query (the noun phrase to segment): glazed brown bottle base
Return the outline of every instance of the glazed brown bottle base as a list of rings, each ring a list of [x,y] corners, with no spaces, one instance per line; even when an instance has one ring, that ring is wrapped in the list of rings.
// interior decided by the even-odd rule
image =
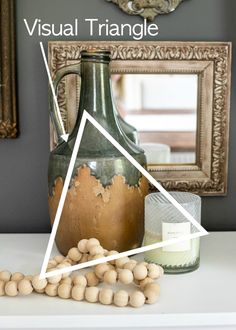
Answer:
[[[78,241],[84,238],[96,237],[104,248],[110,250],[116,250],[120,252],[136,248],[142,245],[144,230],[144,199],[148,192],[148,182],[145,177],[141,177],[137,187],[126,185],[124,176],[116,175],[113,177],[112,184],[104,188],[98,179],[92,176],[88,167],[82,167],[78,169],[78,174],[74,177],[72,185],[68,191],[56,236],[56,243],[59,251],[65,256],[70,248],[77,245]],[[56,179],[53,195],[49,197],[49,206],[51,223],[53,223],[59,201],[63,187],[63,181],[60,177]]]

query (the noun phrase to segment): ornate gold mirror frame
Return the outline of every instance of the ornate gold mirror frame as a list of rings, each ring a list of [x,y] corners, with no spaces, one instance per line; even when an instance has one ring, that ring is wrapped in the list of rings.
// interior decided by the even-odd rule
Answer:
[[[14,13],[14,0],[0,0],[0,88],[0,138],[15,138],[17,135],[17,128],[16,105],[16,91],[15,68],[15,37],[14,24],[15,20]]]
[[[185,0],[108,0],[106,1],[111,2],[119,6],[119,8],[123,10],[125,12],[130,15],[139,15],[145,18],[150,21],[153,21],[157,15],[163,14],[167,14],[172,12]]]
[[[171,73],[192,74],[197,74],[199,78],[197,126],[197,157],[196,164],[186,165],[181,164],[153,165],[148,167],[151,174],[168,190],[188,191],[204,195],[225,195],[227,191],[228,145],[231,71],[231,44],[223,42],[117,42],[86,42],[82,41],[68,42],[49,42],[49,64],[53,77],[59,68],[80,62],[80,54],[82,50],[96,47],[110,49],[113,60],[111,66],[112,73],[146,73],[167,74]],[[64,123],[68,132],[72,130],[76,115],[75,109],[79,99],[80,81],[74,76],[69,76],[60,83],[58,98]],[[51,147],[53,147],[54,141],[53,131],[51,128]]]

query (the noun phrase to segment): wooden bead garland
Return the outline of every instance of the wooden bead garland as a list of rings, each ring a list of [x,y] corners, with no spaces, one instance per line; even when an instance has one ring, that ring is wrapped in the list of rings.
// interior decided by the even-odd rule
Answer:
[[[91,303],[99,302],[104,305],[108,305],[113,304],[119,307],[124,307],[128,305],[136,308],[148,304],[153,304],[158,300],[160,292],[160,286],[153,281],[163,276],[163,269],[159,265],[143,262],[139,263],[135,260],[123,257],[109,262],[96,265],[93,271],[89,271],[85,275],[77,274],[75,275],[70,272],[59,275],[52,276],[46,279],[40,279],[38,275],[27,275],[17,272],[12,274],[5,270],[0,273],[0,296],[6,295],[12,297],[17,296],[18,294],[27,296],[33,292],[44,293],[50,297],[54,297],[58,296],[63,299],[67,299],[71,298],[77,301],[81,301],[85,300]],[[70,249],[66,257],[59,255],[49,260],[47,270],[52,271],[56,269],[61,269],[69,266],[107,256],[113,255],[119,253],[116,251],[106,251],[100,244],[98,240],[94,238],[80,240],[77,246]],[[137,285],[142,291],[134,291],[130,293],[124,290],[119,290],[115,292],[110,288],[104,287],[100,289],[96,286],[101,282],[111,285],[117,284],[118,280],[121,284],[128,285],[132,283]]]

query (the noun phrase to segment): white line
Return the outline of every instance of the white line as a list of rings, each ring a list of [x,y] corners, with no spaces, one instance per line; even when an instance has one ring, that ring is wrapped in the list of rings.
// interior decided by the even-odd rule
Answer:
[[[85,268],[94,266],[103,263],[118,259],[123,257],[127,257],[145,252],[162,247],[171,245],[188,240],[196,238],[203,236],[207,235],[206,234],[198,232],[197,233],[186,235],[185,236],[156,243],[138,248],[130,250],[109,256],[86,262],[72,266],[67,267],[60,269],[55,269],[57,270],[47,272],[43,277],[44,278],[48,278],[57,275],[65,273],[74,271]]]
[[[62,274],[66,272],[80,269],[98,264],[104,262],[117,259],[122,257],[140,253],[164,246],[170,245],[187,240],[202,236],[208,235],[208,232],[193,218],[191,214],[184,209],[149,173],[102,127],[85,109],[82,118],[73,150],[65,181],[59,203],[55,219],[53,225],[41,271],[40,274],[40,278],[50,277],[58,274]],[[87,119],[113,144],[136,168],[160,191],[198,230],[200,232],[173,239],[127,251],[111,256],[98,259],[72,266],[46,273],[47,266],[56,234],[68,189],[80,144]]]
[[[207,234],[209,233],[193,218],[191,214],[184,209],[181,204],[180,204],[163,188],[161,184],[156,181],[149,173],[149,172],[142,167],[121,145],[95,120],[90,114],[86,112],[86,117],[104,136],[123,154],[151,183],[170,201],[188,220],[192,222],[199,231],[204,232]]]
[[[56,93],[54,88],[52,79],[49,68],[45,52],[42,41],[41,43],[40,41],[40,46],[42,54],[46,69],[50,85],[54,101],[56,107],[57,115],[59,119],[60,123],[63,133],[63,135],[66,135],[66,133],[62,119],[58,103]]]
[[[48,262],[49,261],[51,252],[55,238],[57,230],[63,209],[66,197],[70,182],[74,167],[76,160],[77,155],[82,137],[84,129],[86,122],[86,114],[84,113],[82,117],[80,125],[73,150],[68,169],[63,188],[56,214],[52,228],[52,230],[48,244],[42,267],[40,274],[40,278],[42,278],[46,271]]]

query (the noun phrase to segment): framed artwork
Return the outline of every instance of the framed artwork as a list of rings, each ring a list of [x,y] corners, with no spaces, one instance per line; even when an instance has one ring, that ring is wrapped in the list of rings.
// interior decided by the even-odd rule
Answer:
[[[15,5],[14,0],[0,0],[0,88],[0,138],[16,138],[18,133],[17,121],[16,106],[16,85],[15,52]]]
[[[170,42],[98,41],[57,41],[49,43],[49,66],[53,78],[59,70],[69,65],[80,63],[80,52],[85,49],[107,49],[111,51],[112,60],[111,65],[112,82],[116,82],[116,103],[121,114],[132,126],[136,128],[141,146],[157,147],[148,154],[162,156],[162,150],[158,149],[160,145],[170,149],[170,156],[155,161],[147,158],[149,172],[169,191],[187,191],[201,195],[208,196],[226,195],[227,190],[229,124],[231,79],[231,43],[225,42]],[[80,92],[80,80],[77,75],[69,75],[60,82],[58,89],[58,100],[65,129],[69,134],[72,130],[76,121]],[[170,104],[160,106],[164,93],[175,107],[179,99],[186,101],[188,96],[192,95],[190,104],[172,108]],[[55,145],[55,132],[51,128],[51,150]],[[142,80],[143,91],[137,84],[142,77],[146,79],[152,77],[152,80]],[[151,99],[160,92],[159,100],[154,99],[151,105]],[[141,95],[141,103],[137,105],[139,95]],[[130,108],[125,106],[130,104],[135,101]],[[174,129],[168,125],[173,122]],[[123,97],[120,103],[119,94]],[[135,94],[134,100],[130,99]]]

